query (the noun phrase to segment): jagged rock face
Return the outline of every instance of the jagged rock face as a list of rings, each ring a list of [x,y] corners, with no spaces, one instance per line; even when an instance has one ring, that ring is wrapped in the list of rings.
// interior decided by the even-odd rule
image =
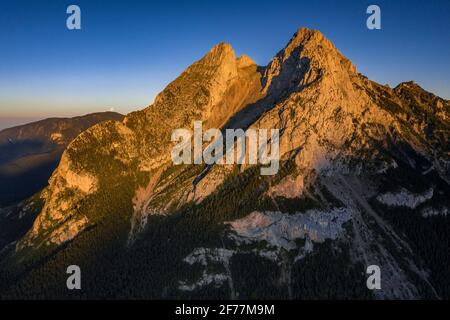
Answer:
[[[341,55],[333,45],[318,32],[301,29],[285,48],[272,62],[266,72],[269,87],[272,94],[282,97],[273,108],[252,125],[261,128],[279,128],[282,132],[280,140],[280,155],[286,155],[293,151],[299,150],[296,160],[298,169],[302,171],[314,169],[320,171],[332,165],[331,160],[353,155],[353,150],[367,148],[370,139],[382,139],[387,129],[387,124],[392,123],[392,117],[373,102],[363,88],[363,84],[354,67],[346,58]],[[362,128],[368,124],[374,128],[373,132],[364,132]]]
[[[72,239],[87,226],[88,219],[85,215],[79,214],[74,210],[73,203],[76,201],[80,201],[87,195],[96,191],[98,187],[98,181],[96,177],[86,172],[74,171],[67,153],[64,153],[60,162],[57,175],[53,175],[49,182],[49,186],[42,195],[46,199],[45,204],[40,214],[35,221],[31,230],[28,234],[18,245],[18,249],[32,244],[35,237],[40,236],[45,239],[46,244],[54,244],[59,245],[67,241]],[[64,224],[57,223],[62,220]]]
[[[400,84],[394,89],[380,85],[374,82],[364,79],[366,90],[373,101],[382,108],[390,113],[395,120],[389,124],[390,134],[389,138],[384,141],[384,145],[393,144],[407,144],[413,151],[418,153],[429,161],[442,178],[448,183],[450,182],[449,172],[450,166],[449,158],[450,140],[449,132],[450,128],[448,119],[450,112],[450,107],[449,102],[434,95],[426,91],[413,82],[408,82]],[[408,157],[403,150],[395,150],[396,153],[401,152],[412,167],[417,167],[417,163]]]
[[[222,43],[213,48],[205,57],[188,68],[155,99],[155,103],[145,110],[147,116],[156,116],[166,120],[170,118],[172,122],[168,128],[182,128],[186,126],[191,126],[192,113],[196,119],[205,122],[206,127],[220,127],[234,113],[247,104],[253,102],[259,93],[259,75],[256,64],[247,57],[236,58],[233,50],[230,45]]]
[[[301,28],[289,42],[287,46],[281,51],[277,55],[269,64],[264,73],[264,91],[270,93],[279,98],[292,93],[310,85],[323,76],[344,77],[336,80],[348,80],[346,75],[351,75],[356,73],[356,69],[351,62],[347,59],[335,48],[333,44],[318,31]]]
[[[129,176],[134,174],[133,170],[148,173],[170,163],[171,134],[175,128],[191,128],[194,120],[202,120],[205,128],[220,127],[234,114],[246,105],[255,101],[261,96],[260,74],[255,63],[247,56],[236,58],[233,50],[230,45],[222,43],[213,48],[206,56],[188,68],[174,81],[167,86],[156,98],[154,104],[141,111],[129,114],[122,122],[107,122],[92,127],[73,141],[63,155],[63,160],[50,180],[50,184],[46,192],[46,205],[27,237],[19,244],[18,248],[33,243],[34,239],[50,233],[50,239],[45,241],[60,244],[59,239],[71,239],[72,237],[58,237],[54,242],[51,236],[51,229],[60,223],[73,223],[77,221],[88,221],[85,215],[77,210],[77,203],[97,189],[99,180],[103,174]],[[100,157],[110,158],[118,165],[129,167],[122,172],[105,168],[105,172],[99,172],[97,167],[87,164]],[[81,226],[88,226],[78,223],[78,231],[82,230]]]
[[[186,69],[178,78],[167,86],[156,98],[154,104],[142,111],[129,115],[123,123],[135,131],[142,131],[146,133],[141,135],[141,146],[148,149],[148,156],[158,156],[162,154],[167,158],[167,147],[170,143],[170,137],[174,129],[181,128],[192,128],[193,120],[202,120],[205,129],[221,127],[232,115],[248,104],[258,99],[260,88],[259,74],[256,64],[247,57],[236,58],[233,50],[230,45],[222,43],[213,48],[206,56]]]
[[[219,286],[228,281],[232,297],[236,297],[230,263],[234,255],[254,253],[277,264],[281,271],[279,283],[289,288],[289,297],[294,297],[291,286],[292,267],[316,252],[316,244],[331,240],[349,245],[351,263],[378,264],[386,270],[386,290],[374,294],[378,298],[417,298],[425,295],[418,289],[425,286],[430,297],[438,296],[424,267],[403,235],[386,222],[382,212],[390,212],[392,206],[406,207],[397,201],[384,202],[379,199],[393,199],[399,190],[413,200],[430,188],[435,191],[408,209],[419,210],[421,216],[431,216],[430,212],[447,212],[449,185],[449,120],[450,104],[412,83],[404,83],[393,89],[368,80],[318,31],[301,28],[265,68],[259,67],[247,56],[236,58],[230,45],[224,44],[217,45],[203,58],[189,67],[159,94],[152,105],[141,111],[129,114],[123,122],[107,122],[93,127],[81,134],[66,150],[60,165],[51,178],[49,187],[43,192],[45,204],[32,229],[16,246],[17,250],[42,246],[59,245],[70,240],[76,241],[82,232],[95,225],[114,224],[116,219],[126,220],[123,242],[132,247],[149,226],[151,217],[192,215],[190,210],[202,208],[202,219],[207,214],[221,226],[237,217],[231,224],[242,238],[256,234],[278,248],[242,248],[232,229],[219,234],[232,242],[233,249],[197,248],[183,260],[193,265],[200,255],[210,255],[199,260],[221,262],[226,270],[224,274],[204,274],[199,283],[203,286],[217,281]],[[173,166],[170,157],[172,130],[179,128],[191,128],[195,120],[202,120],[204,128],[247,128],[280,129],[280,155],[283,164],[279,174],[269,178],[255,177],[254,167],[246,165],[236,166]],[[179,279],[182,290],[192,291],[197,287]],[[287,230],[289,245],[276,245]],[[413,283],[405,272],[405,268],[412,272],[421,284]],[[404,177],[410,173],[420,182],[413,183]],[[263,223],[279,218],[288,223]],[[215,211],[225,211],[227,215],[218,219]],[[300,239],[307,241],[300,248],[296,242]],[[293,250],[299,250],[294,259],[289,259]],[[434,186],[424,180],[431,176]],[[411,190],[419,184],[423,190]],[[327,236],[317,236],[318,232],[325,232]],[[343,226],[349,222],[351,231]],[[219,202],[224,208],[213,207]],[[295,209],[285,203],[295,203]],[[382,189],[384,196],[377,198]],[[316,207],[308,208],[311,201]]]

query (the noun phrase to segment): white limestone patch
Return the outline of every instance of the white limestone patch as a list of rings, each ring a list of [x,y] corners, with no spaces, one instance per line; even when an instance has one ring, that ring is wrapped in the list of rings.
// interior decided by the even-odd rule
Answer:
[[[192,283],[188,283],[187,281],[179,281],[178,289],[184,291],[192,291],[198,288],[212,284],[219,288],[223,283],[232,281],[231,277],[231,273],[229,270],[229,261],[235,252],[232,250],[220,248],[196,248],[193,252],[186,257],[183,261],[191,265],[198,263],[204,266],[201,277],[196,281]],[[219,264],[223,266],[227,274],[221,273],[209,273],[207,266],[211,264]]]
[[[257,241],[265,241],[270,245],[277,248],[282,248],[286,250],[292,250],[297,248],[295,241],[297,239],[304,239],[307,237],[316,242],[322,242],[328,239],[336,239],[343,230],[342,225],[351,218],[351,213],[349,208],[336,208],[328,211],[315,210],[309,210],[304,213],[289,214],[278,212],[254,212],[243,218],[228,223],[235,235],[231,235],[237,243],[242,242],[247,243]]]
[[[220,248],[197,248],[183,260],[192,266],[195,263],[199,263],[205,266],[211,262],[220,263],[224,262],[228,262],[231,257],[235,252],[232,250]]]
[[[228,280],[228,276],[224,274],[207,274],[205,269],[204,271],[201,278],[197,281],[195,283],[189,284],[185,281],[180,281],[178,289],[184,291],[193,291],[198,288],[212,284],[213,284],[217,287],[219,287]]]
[[[261,249],[260,250],[256,249],[253,249],[251,252],[254,254],[266,259],[274,262],[278,262],[279,260],[279,250],[273,251]]]
[[[401,190],[395,193],[390,192],[383,194],[377,196],[376,200],[381,203],[390,206],[403,207],[407,207],[413,209],[424,203],[432,198],[434,193],[434,189],[432,188],[420,194],[415,194],[404,188],[401,189]]]
[[[243,218],[230,222],[225,222],[232,227],[228,236],[239,246],[235,249],[215,248],[197,248],[182,260],[190,265],[199,264],[204,267],[202,274],[196,282],[179,281],[178,289],[184,291],[192,291],[198,288],[214,284],[217,288],[228,282],[230,292],[234,292],[233,280],[230,269],[231,258],[236,254],[252,254],[276,263],[281,269],[285,268],[286,256],[283,252],[293,250],[298,251],[293,263],[300,260],[313,251],[313,242],[322,242],[328,239],[337,239],[344,230],[342,225],[351,218],[352,214],[349,208],[337,208],[328,211],[310,210],[304,213],[289,214],[278,212],[254,212]],[[268,246],[264,248],[249,248],[242,245],[250,244],[266,240]],[[211,272],[210,265],[219,265],[223,268],[223,272]],[[294,241],[298,239],[305,239],[305,246],[300,246]]]
[[[422,210],[422,216],[426,218],[427,217],[442,215],[442,216],[446,216],[448,215],[450,210],[446,207],[436,208],[431,207],[427,207]]]

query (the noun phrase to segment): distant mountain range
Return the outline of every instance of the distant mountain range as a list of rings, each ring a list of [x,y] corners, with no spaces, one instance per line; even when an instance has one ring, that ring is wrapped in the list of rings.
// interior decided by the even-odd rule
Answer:
[[[20,201],[41,190],[46,186],[51,174],[57,166],[62,153],[69,143],[79,134],[95,124],[108,120],[122,121],[123,116],[117,113],[106,112],[102,113],[96,113],[74,118],[52,118],[2,130],[0,134],[0,207]]]
[[[214,47],[201,59],[190,66],[158,95],[153,104],[141,111],[131,113],[121,121],[106,121],[85,130],[67,146],[56,169],[42,192],[16,206],[3,209],[0,213],[13,227],[1,226],[0,235],[5,239],[5,230],[18,230],[15,236],[9,232],[0,252],[0,298],[87,298],[314,299],[441,299],[450,297],[449,257],[450,221],[450,102],[424,90],[414,82],[401,83],[395,89],[369,80],[318,31],[301,28],[267,66],[258,66],[247,56],[236,57],[231,46],[223,43]],[[192,129],[194,121],[202,121],[204,128],[279,129],[280,169],[275,176],[261,176],[258,165],[174,165],[171,159],[171,133],[178,128]],[[67,291],[65,267],[79,265],[83,276],[82,291]],[[366,270],[372,264],[381,269],[381,290],[368,290]],[[49,139],[55,143],[61,137],[50,130]],[[34,221],[28,230],[24,221]]]

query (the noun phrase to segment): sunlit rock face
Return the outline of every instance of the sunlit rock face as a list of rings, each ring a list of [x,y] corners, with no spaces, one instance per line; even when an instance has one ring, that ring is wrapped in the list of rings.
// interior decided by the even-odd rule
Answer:
[[[142,289],[141,296],[148,292],[177,296],[180,292],[197,293],[205,289],[221,289],[222,298],[239,298],[239,273],[234,269],[244,258],[259,271],[258,262],[274,271],[268,276],[264,293],[286,291],[286,298],[303,298],[302,288],[295,289],[295,277],[311,278],[301,272],[313,262],[322,261],[321,252],[326,252],[337,266],[345,265],[348,278],[364,275],[366,265],[377,264],[384,270],[383,290],[370,294],[370,298],[391,299],[447,296],[445,289],[436,285],[439,260],[447,254],[441,250],[433,265],[427,265],[427,251],[418,245],[417,233],[399,224],[402,219],[429,234],[428,220],[446,219],[449,205],[450,145],[449,102],[427,92],[413,83],[403,83],[393,89],[376,83],[359,74],[353,64],[319,31],[301,28],[267,66],[258,66],[247,56],[236,57],[231,45],[222,43],[214,47],[201,59],[190,66],[158,95],[154,103],[143,110],[129,114],[124,120],[101,123],[81,133],[65,150],[61,163],[41,196],[45,203],[32,228],[15,246],[18,255],[31,252],[36,248],[57,248],[64,243],[74,251],[87,248],[93,238],[97,247],[88,248],[93,267],[98,254],[107,248],[146,261],[167,261],[165,254],[175,261],[176,270],[168,265],[146,269],[153,279],[170,275],[170,285]],[[191,130],[196,120],[203,122],[204,129],[280,129],[280,170],[276,175],[263,177],[255,165],[173,165],[170,156],[173,144],[170,137],[174,129],[183,128]],[[194,280],[185,275],[195,268],[201,268]],[[429,235],[443,241],[445,231]]]

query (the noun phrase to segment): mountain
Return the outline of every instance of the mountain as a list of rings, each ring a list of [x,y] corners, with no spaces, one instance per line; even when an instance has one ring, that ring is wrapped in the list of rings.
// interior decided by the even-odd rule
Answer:
[[[22,202],[33,195],[32,199],[39,198],[37,194],[48,184],[48,180],[58,164],[64,150],[76,136],[91,126],[103,121],[114,120],[123,120],[123,115],[109,112],[91,114],[79,117],[69,118],[52,118],[2,130],[0,134],[0,211],[13,212],[18,214],[0,214],[0,248],[24,235],[32,225],[38,210],[29,214],[17,213],[25,206]]]
[[[448,265],[450,170],[450,102],[427,92],[411,81],[392,88],[370,81],[318,31],[301,28],[266,67],[257,66],[248,56],[236,57],[230,44],[219,44],[167,86],[147,109],[127,115],[124,120],[103,122],[84,131],[66,149],[46,188],[40,194],[3,214],[11,216],[38,215],[32,227],[22,238],[5,246],[1,253],[0,297],[9,298],[202,298],[353,299],[437,299],[450,297]],[[260,165],[172,164],[172,132],[179,128],[193,129],[194,121],[202,121],[204,129],[279,129],[280,169],[276,175],[260,175]],[[65,267],[79,265],[83,273],[83,291],[67,291]],[[366,286],[366,267],[376,264],[381,269],[382,289],[371,291]]]
[[[56,168],[63,151],[72,140],[79,134],[90,127],[100,122],[110,120],[120,121],[124,116],[111,112],[89,114],[85,116],[72,118],[52,118],[2,130],[0,134],[0,207],[26,199],[46,186],[48,179]]]

